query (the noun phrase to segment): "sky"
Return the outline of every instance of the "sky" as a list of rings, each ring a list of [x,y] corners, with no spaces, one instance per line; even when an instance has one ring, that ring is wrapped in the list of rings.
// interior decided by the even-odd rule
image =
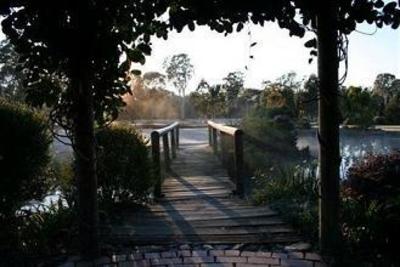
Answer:
[[[315,59],[312,64],[308,64],[309,50],[304,47],[304,42],[313,37],[312,33],[307,34],[305,38],[290,37],[287,30],[283,30],[274,24],[269,23],[263,27],[251,25],[241,32],[232,34],[227,36],[210,30],[206,27],[197,27],[195,31],[191,32],[187,29],[180,33],[172,32],[167,40],[153,38],[152,55],[148,57],[145,65],[141,67],[142,71],[163,71],[162,63],[167,56],[180,53],[187,53],[190,58],[195,69],[195,73],[189,85],[189,91],[194,90],[202,77],[212,84],[220,82],[230,71],[243,71],[245,75],[245,87],[260,88],[263,80],[274,80],[287,72],[295,71],[300,79],[318,71]],[[379,73],[390,72],[400,78],[400,30],[395,31],[387,28],[378,30],[374,35],[368,35],[357,32],[352,33],[349,37],[349,54],[348,58],[349,64],[348,75],[344,85],[358,85],[366,87],[371,86]],[[365,33],[375,33],[375,28],[368,25],[359,25],[358,30]],[[258,43],[249,50],[249,45],[254,42]],[[254,59],[249,59],[250,55],[254,55]],[[345,70],[342,66],[341,73]],[[251,35],[247,34],[250,29]]]
[[[163,62],[166,57],[180,53],[188,53],[195,70],[194,75],[189,84],[187,91],[193,91],[203,77],[211,84],[219,83],[231,71],[242,71],[245,75],[245,86],[249,88],[261,88],[261,83],[265,80],[274,80],[287,72],[295,71],[300,79],[317,71],[316,59],[312,64],[308,64],[309,50],[304,47],[304,42],[313,37],[311,33],[307,34],[305,38],[290,37],[287,30],[283,30],[273,23],[268,23],[263,27],[249,24],[239,33],[234,33],[227,36],[210,30],[206,26],[198,27],[191,33],[186,27],[181,33],[171,32],[167,41],[154,37],[152,41],[153,54],[147,58],[145,66],[137,66],[142,72],[151,71],[163,72]],[[389,72],[400,78],[400,29],[395,31],[389,28],[380,29],[375,32],[375,27],[362,24],[357,29],[361,32],[375,34],[371,35],[354,32],[348,37],[350,41],[348,58],[349,62],[348,75],[344,85],[358,85],[366,87],[371,86],[376,76],[380,73]],[[255,46],[250,49],[250,43],[257,42]],[[0,40],[5,36],[0,32]],[[250,59],[251,54],[254,58]]]

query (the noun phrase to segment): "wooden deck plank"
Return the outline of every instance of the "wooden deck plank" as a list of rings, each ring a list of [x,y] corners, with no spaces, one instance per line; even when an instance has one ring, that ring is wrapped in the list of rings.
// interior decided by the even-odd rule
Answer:
[[[256,207],[244,200],[238,198],[233,195],[234,186],[227,173],[207,145],[203,144],[183,145],[177,153],[179,157],[172,162],[170,174],[163,183],[162,192],[164,196],[155,204],[130,211],[124,211],[119,220],[114,223],[109,240],[140,245],[146,244],[159,245],[182,243],[208,243],[213,244],[236,243],[289,243],[301,240],[298,235],[280,219],[277,213],[267,207]]]

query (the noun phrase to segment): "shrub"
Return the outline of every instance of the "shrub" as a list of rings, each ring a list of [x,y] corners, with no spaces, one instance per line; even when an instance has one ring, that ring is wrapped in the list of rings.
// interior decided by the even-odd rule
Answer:
[[[15,211],[17,210],[27,202],[34,199],[41,200],[48,191],[49,187],[48,176],[46,173],[48,164],[50,160],[49,150],[49,146],[52,140],[44,116],[38,112],[30,109],[26,106],[22,104],[13,103],[0,99],[0,168],[1,172],[0,181],[0,217],[14,216]]]
[[[400,152],[395,152],[385,155],[369,155],[362,161],[351,167],[348,172],[348,180],[344,183],[343,190],[343,201],[342,228],[344,237],[347,242],[348,249],[347,250],[359,259],[372,263],[378,266],[390,266],[394,262],[400,262],[400,257],[397,249],[399,245],[400,235],[400,230],[398,226],[400,225]]]
[[[32,262],[38,259],[42,264],[47,256],[59,256],[65,254],[70,254],[77,253],[77,248],[79,247],[76,215],[74,210],[63,205],[61,201],[57,203],[51,203],[47,205],[42,204],[41,209],[33,210],[24,210],[19,212],[18,216],[4,219],[0,233],[0,238],[6,242],[0,242],[0,255],[4,266],[37,266]],[[45,265],[52,266],[55,264]]]
[[[74,207],[75,205],[77,195],[77,189],[75,179],[73,164],[73,160],[70,158],[64,158],[60,159],[58,158],[54,158],[50,165],[51,174],[53,178],[54,182],[54,187],[56,191],[59,191],[61,198],[66,201],[68,207]]]
[[[272,114],[270,109],[263,107],[258,107],[253,110],[242,120],[241,127],[246,134],[244,138],[245,144],[244,146],[245,160],[251,170],[260,170],[264,171],[268,170],[271,166],[292,164],[296,160],[302,158],[302,153],[296,148],[296,142],[297,134],[292,120],[286,115]]]
[[[140,202],[145,201],[148,195],[149,189],[153,186],[154,182],[151,163],[148,152],[147,143],[139,132],[132,127],[127,125],[119,124],[98,131],[96,135],[98,146],[98,177],[99,195],[104,204],[108,204],[124,202]]]
[[[275,210],[279,212],[283,218],[291,224],[294,228],[299,230],[308,240],[316,242],[318,235],[318,184],[315,177],[316,171],[316,164],[313,162],[305,162],[299,165],[284,168],[280,168],[272,174],[261,173],[257,173],[253,179],[254,187],[252,198],[256,205],[267,204]]]
[[[385,107],[384,111],[384,115],[386,120],[385,122],[388,124],[399,124],[400,122],[400,104],[399,106],[400,100],[400,94],[397,94],[391,98]]]
[[[388,197],[395,196],[400,193],[400,150],[386,155],[382,154],[372,155],[374,154],[367,155],[363,160],[349,168],[347,175],[347,180],[345,184],[347,192],[369,200],[377,200],[386,201]]]

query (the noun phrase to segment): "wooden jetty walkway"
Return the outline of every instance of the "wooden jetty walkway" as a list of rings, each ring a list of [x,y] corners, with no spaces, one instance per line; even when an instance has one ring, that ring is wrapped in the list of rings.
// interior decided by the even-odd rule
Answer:
[[[256,207],[234,194],[238,183],[233,181],[219,159],[213,154],[213,147],[206,143],[189,144],[181,143],[177,149],[179,142],[179,129],[176,124],[165,132],[173,132],[171,139],[161,130],[151,137],[156,144],[158,139],[158,148],[153,149],[153,158],[159,161],[163,154],[167,158],[163,161],[168,163],[166,174],[158,193],[160,197],[157,202],[144,208],[136,209],[131,212],[126,212],[121,223],[113,227],[112,237],[137,245],[150,245],[193,244],[201,243],[205,244],[278,243],[291,243],[299,241],[299,236],[286,224],[281,220],[277,213],[266,207]],[[210,126],[210,143],[215,144],[218,137],[231,127],[218,129]],[[160,146],[165,148],[160,157]],[[211,142],[214,134],[215,142]],[[163,140],[161,146],[159,140]]]

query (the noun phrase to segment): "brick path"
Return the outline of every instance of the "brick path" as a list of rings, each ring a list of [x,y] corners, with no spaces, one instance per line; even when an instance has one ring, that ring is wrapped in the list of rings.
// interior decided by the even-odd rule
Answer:
[[[80,261],[78,257],[70,257],[68,261],[58,266],[63,267],[86,267],[90,266],[117,267],[170,267],[174,266],[185,267],[258,267],[265,266],[270,267],[274,266],[295,267],[322,267],[327,265],[322,263],[320,256],[316,253],[297,251],[281,251],[281,252],[234,250],[231,249],[223,250],[216,249],[204,250],[178,249],[176,250],[170,250],[147,252],[136,252],[108,257],[102,257],[94,261],[89,262],[85,261]]]

